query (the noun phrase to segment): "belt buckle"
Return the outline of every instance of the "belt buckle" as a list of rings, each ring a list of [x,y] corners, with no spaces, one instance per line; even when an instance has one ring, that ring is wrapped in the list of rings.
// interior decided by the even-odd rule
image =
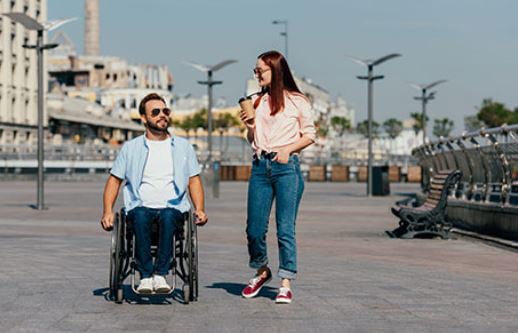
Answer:
[[[277,153],[275,152],[262,152],[261,155],[264,159],[268,159],[271,160],[275,157]]]
[[[253,155],[253,159],[256,160],[265,159],[272,160],[277,154],[277,152],[271,152],[261,151],[261,153],[260,154],[254,153]]]

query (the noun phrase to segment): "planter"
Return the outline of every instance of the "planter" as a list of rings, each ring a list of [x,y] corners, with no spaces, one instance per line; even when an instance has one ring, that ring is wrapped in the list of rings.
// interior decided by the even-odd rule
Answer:
[[[333,165],[332,167],[331,174],[331,181],[336,182],[347,182],[349,179],[349,170],[348,166],[337,165]]]
[[[235,180],[238,181],[248,181],[250,177],[251,171],[251,166],[246,165],[242,165],[240,166],[235,166]]]
[[[410,166],[408,167],[407,176],[407,181],[413,183],[420,183],[422,174],[421,173],[421,167],[419,166]]]
[[[400,166],[396,166],[394,165],[389,167],[389,181],[392,182],[400,182],[401,180],[401,170]]]
[[[308,181],[326,181],[326,167],[324,166],[310,166],[308,178]]]

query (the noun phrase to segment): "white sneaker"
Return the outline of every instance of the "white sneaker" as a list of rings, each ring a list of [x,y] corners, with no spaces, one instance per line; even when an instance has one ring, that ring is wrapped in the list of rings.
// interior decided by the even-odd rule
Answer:
[[[140,282],[139,286],[137,288],[137,292],[141,293],[142,294],[149,294],[153,292],[153,279],[151,278],[143,278],[145,279],[141,279]]]
[[[171,291],[171,287],[168,284],[164,276],[158,275],[154,275],[153,278],[153,288],[155,292],[160,293],[168,293]]]

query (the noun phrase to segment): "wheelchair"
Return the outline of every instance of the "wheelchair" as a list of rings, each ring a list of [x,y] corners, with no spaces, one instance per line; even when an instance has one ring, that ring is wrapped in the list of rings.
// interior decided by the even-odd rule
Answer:
[[[185,212],[182,224],[173,237],[173,251],[169,271],[173,277],[170,293],[159,293],[145,294],[146,297],[156,295],[167,296],[171,296],[175,290],[177,277],[183,282],[182,288],[183,302],[187,304],[192,301],[197,301],[198,297],[198,260],[197,237],[197,229],[192,212]],[[133,222],[128,219],[124,207],[115,217],[113,228],[111,235],[110,264],[109,290],[111,299],[120,304],[124,299],[124,293],[123,284],[124,280],[131,276],[131,289],[135,294],[140,295],[135,286],[135,278],[137,266],[135,254],[135,236],[133,230]],[[151,230],[151,253],[153,260],[157,260],[158,250],[158,240],[159,230],[157,221],[152,221]]]

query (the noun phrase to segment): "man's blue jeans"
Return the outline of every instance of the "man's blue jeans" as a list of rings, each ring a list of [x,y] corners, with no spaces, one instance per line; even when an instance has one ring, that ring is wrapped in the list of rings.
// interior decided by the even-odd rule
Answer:
[[[153,273],[159,275],[167,275],[168,273],[174,245],[173,242],[173,236],[179,226],[183,221],[183,214],[178,210],[171,208],[156,209],[144,207],[137,207],[128,212],[128,219],[133,220],[133,225],[135,237],[135,253],[137,262],[137,266],[142,279],[151,277]],[[157,220],[159,227],[159,234],[158,253],[154,268],[151,253],[151,225],[153,220]]]
[[[288,163],[284,164],[266,159],[256,159],[253,163],[251,177],[249,182],[247,211],[248,217],[246,230],[248,242],[248,248],[250,259],[250,267],[256,269],[264,266],[268,263],[266,239],[269,218],[274,198],[276,202],[276,218],[279,253],[279,270],[278,274],[280,278],[295,279],[297,270],[296,262],[297,258],[295,231],[297,212],[304,188],[303,178],[300,169],[298,156],[294,155],[289,158]]]

